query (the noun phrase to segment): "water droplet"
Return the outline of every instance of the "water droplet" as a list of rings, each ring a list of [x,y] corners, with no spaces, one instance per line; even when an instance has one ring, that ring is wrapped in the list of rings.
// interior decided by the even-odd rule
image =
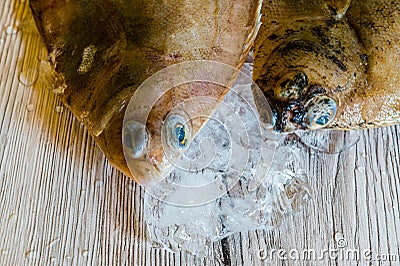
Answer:
[[[104,184],[102,180],[98,179],[96,179],[95,184],[96,187],[102,187]]]
[[[46,61],[48,58],[48,52],[46,48],[45,47],[41,47],[39,50],[38,55],[38,60],[41,61]]]
[[[162,244],[154,241],[153,240],[151,244],[152,248],[162,248],[163,247]]]
[[[59,237],[56,237],[56,238],[48,242],[49,243],[45,246],[48,247],[49,247],[54,244],[59,240]]]
[[[55,108],[55,112],[58,113],[62,113],[63,111],[63,106],[56,106]]]
[[[1,249],[0,252],[0,254],[7,255],[8,254],[8,250],[6,249]]]
[[[8,221],[10,221],[16,217],[16,215],[17,214],[13,213],[9,215]]]
[[[34,110],[34,105],[32,104],[28,104],[26,107],[29,113],[30,112]]]
[[[240,106],[238,111],[237,112],[240,116],[244,115],[246,111],[244,107],[243,109],[243,106]]]
[[[17,33],[18,31],[18,27],[15,25],[8,25],[10,26],[6,26],[4,29],[5,33],[8,35],[13,35]]]
[[[83,250],[82,253],[82,254],[85,258],[88,254],[88,250]]]
[[[30,68],[28,69],[23,71],[19,74],[18,79],[21,84],[27,87],[31,87],[36,81],[38,77],[38,72],[37,68]]]
[[[66,85],[62,84],[64,85],[57,86],[52,89],[52,92],[56,94],[63,94],[66,88]]]
[[[24,33],[31,34],[37,34],[38,32],[36,27],[35,24],[33,16],[29,14],[26,14],[22,19],[17,21],[18,30]],[[21,0],[24,1],[26,0]]]
[[[38,253],[34,250],[30,250],[25,253],[25,257],[29,259],[36,259],[38,257]]]

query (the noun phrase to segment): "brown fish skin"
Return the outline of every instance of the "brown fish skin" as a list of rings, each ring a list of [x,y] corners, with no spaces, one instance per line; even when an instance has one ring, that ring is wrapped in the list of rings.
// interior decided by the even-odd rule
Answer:
[[[131,176],[123,154],[121,133],[124,115],[128,102],[139,85],[148,77],[164,67],[184,61],[204,59],[218,61],[240,68],[244,61],[255,38],[259,23],[259,9],[261,4],[259,0],[208,0],[204,1],[186,0],[149,0],[145,1],[133,0],[126,1],[96,0],[30,0],[30,5],[38,28],[48,49],[50,62],[65,84],[61,98],[68,107],[85,125],[110,162],[127,175]],[[159,129],[162,125],[164,119],[173,105],[195,95],[206,95],[220,99],[226,92],[226,88],[211,86],[189,86],[181,90],[173,90],[166,94],[152,110],[147,123],[151,136],[152,146],[160,145]],[[154,150],[152,155],[159,161],[165,160],[160,150]],[[216,106],[191,106],[209,112]],[[200,121],[193,131],[194,135],[204,121]],[[144,177],[132,177],[138,181]]]
[[[318,1],[314,0],[298,1],[281,0],[283,1],[264,1],[262,11],[263,15],[261,27],[255,43],[254,78],[269,101],[276,116],[275,130],[286,132],[301,129],[331,128],[336,129],[357,129],[395,124],[400,122],[400,1]]]

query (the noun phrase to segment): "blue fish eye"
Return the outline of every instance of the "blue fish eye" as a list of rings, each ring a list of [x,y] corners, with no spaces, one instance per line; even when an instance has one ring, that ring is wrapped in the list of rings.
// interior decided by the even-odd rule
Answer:
[[[311,100],[307,105],[306,124],[309,129],[316,129],[325,127],[333,121],[336,115],[337,110],[337,106],[335,101],[327,96],[323,95],[318,95]]]
[[[175,134],[176,138],[178,141],[179,146],[181,147],[185,146],[186,142],[186,137],[185,126],[181,124],[177,124],[175,128]]]
[[[327,124],[328,123],[330,118],[329,114],[325,114],[325,115],[319,117],[316,121],[317,124],[322,125],[322,126]]]
[[[192,134],[191,133],[192,127],[190,118],[183,111],[179,112],[175,111],[176,112],[168,116],[164,122],[162,131],[163,129],[162,137],[163,139],[170,149],[174,150],[178,149],[179,150],[186,149],[190,144]]]

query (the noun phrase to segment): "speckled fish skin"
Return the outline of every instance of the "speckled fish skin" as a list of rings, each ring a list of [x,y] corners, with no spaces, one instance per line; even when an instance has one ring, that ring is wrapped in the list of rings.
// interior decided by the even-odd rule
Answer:
[[[50,62],[65,81],[66,88],[61,97],[76,117],[83,122],[111,163],[115,165],[127,175],[131,175],[126,164],[122,149],[121,130],[126,106],[138,86],[148,77],[164,67],[187,60],[196,60],[203,59],[219,61],[240,68],[244,61],[254,40],[259,19],[261,4],[259,0],[148,0],[144,1],[134,0],[30,0],[30,4],[36,23],[49,51]],[[150,115],[147,125],[151,134],[159,128],[163,119],[173,105],[182,100],[189,94],[201,94],[221,98],[225,92],[225,88],[203,86],[199,88],[192,87],[186,88],[186,93],[171,91],[162,98]],[[160,153],[153,156],[164,156]]]
[[[275,116],[275,130],[285,132],[301,129],[331,128],[336,129],[358,129],[396,124],[400,122],[400,1],[368,0],[346,0],[336,1],[302,0],[298,1],[282,0],[263,1],[262,14],[262,24],[255,43],[254,77],[272,106]]]

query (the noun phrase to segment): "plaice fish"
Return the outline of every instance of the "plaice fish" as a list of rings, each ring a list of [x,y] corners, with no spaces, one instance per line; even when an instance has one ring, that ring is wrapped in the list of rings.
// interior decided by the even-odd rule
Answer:
[[[389,125],[400,123],[400,1],[370,0],[348,0],[334,1],[304,0],[300,1],[284,0],[264,1],[262,11],[262,24],[255,43],[254,78],[268,99],[275,116],[274,128],[278,131],[288,132],[300,129],[317,129],[322,128],[345,129],[358,129]]]
[[[203,1],[191,0],[148,0],[144,1],[134,0],[123,1],[117,0],[30,0],[30,5],[38,28],[49,51],[49,73],[57,85],[57,91],[66,105],[85,125],[111,163],[115,165],[127,175],[131,176],[126,164],[122,148],[121,130],[126,106],[138,86],[147,78],[159,70],[176,63],[191,60],[207,59],[222,62],[240,69],[252,45],[259,27],[261,2],[257,0],[207,0]],[[160,98],[150,114],[146,126],[150,137],[140,132],[141,126],[133,126],[132,131],[139,130],[131,144],[133,152],[151,141],[151,146],[160,146],[160,129],[170,109],[182,101],[194,95],[206,95],[221,99],[226,92],[226,88],[201,83],[171,90]],[[194,135],[205,121],[200,119],[193,127],[190,132],[179,122],[182,117],[175,114],[173,122],[177,125],[172,129],[178,145],[183,145],[187,135]],[[156,164],[164,160],[162,151],[155,149],[149,156]],[[204,103],[200,106],[194,105],[193,109],[203,109],[204,113],[210,112],[215,107]],[[137,180],[142,177],[132,177]]]

